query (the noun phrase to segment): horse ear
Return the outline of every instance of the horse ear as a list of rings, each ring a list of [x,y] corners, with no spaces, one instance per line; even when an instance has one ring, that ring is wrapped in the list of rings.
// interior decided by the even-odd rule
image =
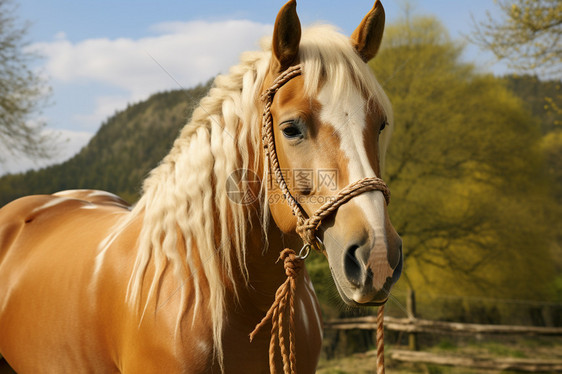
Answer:
[[[351,36],[351,41],[354,47],[364,61],[367,62],[374,58],[377,53],[381,43],[384,29],[385,19],[385,13],[382,4],[379,0],[376,0],[375,4],[368,14],[364,18],[361,23]]]
[[[273,35],[272,46],[273,55],[271,69],[277,73],[287,69],[295,60],[298,54],[301,35],[301,25],[296,10],[296,0],[289,0],[281,9],[276,19]]]

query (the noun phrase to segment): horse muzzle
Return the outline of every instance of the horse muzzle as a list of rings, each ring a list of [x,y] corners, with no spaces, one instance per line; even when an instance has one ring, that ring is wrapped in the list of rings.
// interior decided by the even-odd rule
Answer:
[[[328,233],[324,236],[327,254],[333,278],[339,293],[345,303],[354,306],[367,306],[384,304],[388,298],[392,287],[397,281],[401,275],[403,263],[402,250],[402,240],[390,225],[383,235],[375,236],[372,231],[366,230],[350,231],[346,230],[344,235],[338,237],[337,232]]]

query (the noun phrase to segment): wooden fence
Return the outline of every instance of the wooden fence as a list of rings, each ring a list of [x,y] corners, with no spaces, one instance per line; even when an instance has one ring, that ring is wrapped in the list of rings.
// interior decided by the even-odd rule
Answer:
[[[404,362],[413,362],[442,365],[468,367],[489,370],[509,370],[531,372],[562,372],[562,360],[552,360],[520,358],[505,358],[471,357],[455,355],[447,355],[411,350],[401,350],[393,349],[390,353],[391,359]],[[490,325],[435,321],[413,318],[395,318],[386,316],[384,320],[386,329],[408,333],[412,335],[420,333],[443,334],[463,334],[467,335],[484,334],[493,334],[527,336],[562,336],[562,328],[526,326],[500,325]],[[359,329],[376,330],[376,317],[372,316],[333,320],[325,322],[325,328],[341,330]]]
[[[436,321],[420,319],[398,318],[385,316],[384,320],[385,328],[389,330],[411,333],[453,334],[500,334],[533,335],[562,336],[562,328],[548,327],[523,326],[505,325],[489,325]],[[331,329],[338,329],[342,330],[355,329],[376,329],[376,316],[361,317],[340,319],[325,322],[325,327]]]

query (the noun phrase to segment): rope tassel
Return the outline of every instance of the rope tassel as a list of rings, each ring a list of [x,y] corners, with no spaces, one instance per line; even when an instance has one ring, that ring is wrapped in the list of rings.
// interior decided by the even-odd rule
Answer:
[[[281,252],[279,260],[283,260],[285,271],[287,278],[283,284],[276,290],[275,300],[265,316],[250,334],[250,341],[252,341],[261,328],[271,320],[272,325],[271,330],[271,336],[269,350],[270,372],[275,373],[276,342],[279,343],[281,354],[283,361],[283,372],[286,373],[296,374],[295,330],[294,313],[295,315],[294,301],[296,289],[296,281],[299,273],[302,268],[304,260],[300,257],[291,249],[287,248]],[[289,327],[288,331],[289,337],[289,351],[287,355],[286,328],[286,310],[289,306],[289,314],[288,319]]]

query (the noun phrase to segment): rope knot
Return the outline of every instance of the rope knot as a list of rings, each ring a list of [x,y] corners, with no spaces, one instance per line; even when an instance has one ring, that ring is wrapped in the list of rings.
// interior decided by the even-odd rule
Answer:
[[[300,236],[304,243],[311,244],[311,245],[316,242],[316,234],[317,226],[311,222],[310,218],[305,220],[299,219],[297,221],[296,233]]]
[[[295,279],[298,275],[302,268],[304,260],[295,253],[295,251],[289,248],[285,248],[280,254],[279,260],[283,261],[286,276]]]

